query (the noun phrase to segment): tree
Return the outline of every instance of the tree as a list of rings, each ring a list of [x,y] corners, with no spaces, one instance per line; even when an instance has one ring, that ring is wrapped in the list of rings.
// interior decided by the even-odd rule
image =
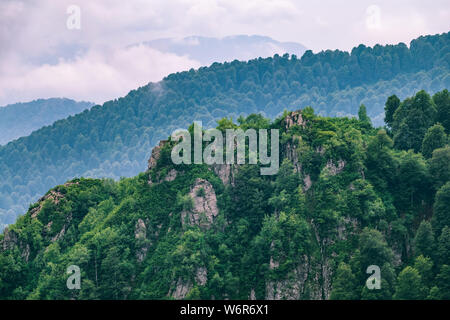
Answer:
[[[437,285],[439,289],[439,297],[442,299],[446,300],[450,300],[450,265],[443,265],[441,268],[439,273],[436,278],[437,282]]]
[[[405,300],[420,300],[425,298],[424,294],[424,290],[420,274],[415,268],[408,266],[402,270],[398,276],[396,290],[394,295],[394,299]]]
[[[432,221],[435,232],[439,236],[444,227],[450,227],[450,216],[449,212],[450,204],[450,181],[440,188],[436,194],[434,206],[433,208],[434,210]]]
[[[440,148],[444,147],[447,143],[447,136],[445,133],[444,127],[438,123],[429,128],[426,133],[422,143],[422,153],[426,159],[431,158],[434,150]]]
[[[419,273],[422,279],[423,284],[427,289],[430,288],[432,279],[433,279],[433,274],[432,270],[433,264],[431,258],[425,257],[421,255],[415,259],[414,265],[414,269],[416,269]]]
[[[433,96],[433,100],[436,106],[437,112],[437,119],[442,122],[442,124],[448,134],[450,134],[450,96],[449,92],[446,88],[444,91],[438,92]]]
[[[358,298],[358,294],[356,292],[356,279],[349,265],[348,265],[343,262],[341,262],[338,267],[333,283],[333,288],[330,295],[330,300],[354,300]]]
[[[434,150],[432,158],[428,160],[429,164],[430,172],[431,176],[433,179],[433,184],[436,190],[438,189],[448,181],[450,181],[450,146],[446,146],[446,147]]]
[[[416,235],[414,239],[414,250],[416,255],[422,255],[426,257],[433,257],[434,255],[435,240],[434,235],[430,221],[422,221],[417,231]]]
[[[359,120],[366,124],[371,125],[371,121],[367,114],[367,112],[366,108],[364,104],[363,104],[359,106],[358,116]]]
[[[394,113],[393,131],[394,135],[394,143],[397,148],[405,150],[413,149],[416,152],[420,151],[425,134],[430,126],[431,126],[435,123],[436,115],[436,108],[429,94],[422,90],[417,93],[413,98],[409,98],[402,102],[399,108]]]
[[[385,107],[385,122],[391,129],[394,119],[394,114],[400,105],[400,99],[395,95],[391,95],[386,102]]]
[[[446,226],[447,227],[444,227],[440,236],[438,239],[437,254],[437,260],[440,265],[445,264],[450,265],[450,227]]]
[[[405,211],[414,209],[421,208],[431,195],[430,185],[431,185],[430,177],[427,165],[421,154],[416,154],[411,150],[402,154],[398,168],[397,175],[398,183],[397,187],[399,188],[395,195],[397,199],[397,207]]]
[[[396,166],[394,157],[391,150],[393,143],[389,136],[387,134],[385,130],[380,130],[375,137],[371,139],[368,145],[366,154],[367,156],[365,163],[368,170],[367,176],[377,190],[386,190],[386,188],[391,187],[394,183]]]

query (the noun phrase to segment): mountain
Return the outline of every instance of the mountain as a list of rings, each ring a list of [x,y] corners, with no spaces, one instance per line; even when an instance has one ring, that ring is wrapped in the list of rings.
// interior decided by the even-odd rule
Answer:
[[[162,52],[172,53],[183,56],[187,56],[192,59],[198,61],[203,65],[209,65],[215,62],[223,62],[237,60],[246,61],[258,57],[268,57],[277,54],[283,54],[285,53],[294,54],[301,58],[307,48],[301,44],[293,42],[280,42],[265,36],[258,36],[236,35],[222,38],[216,38],[196,36],[192,36],[180,39],[170,38],[157,39],[145,42],[142,44],[149,46]]]
[[[273,119],[287,109],[299,109],[311,105],[320,116],[352,116],[357,114],[359,105],[364,104],[375,126],[383,124],[385,98],[394,94],[403,99],[423,89],[431,93],[450,87],[450,61],[449,46],[450,32],[439,35],[421,37],[411,42],[409,48],[404,44],[369,47],[361,45],[353,49],[351,53],[339,51],[326,51],[315,54],[308,50],[301,58],[288,55],[254,59],[247,62],[215,63],[210,66],[170,75],[160,82],[152,83],[131,92],[126,96],[100,105],[36,131],[29,136],[14,141],[0,148],[0,221],[5,225],[14,222],[18,214],[23,214],[31,203],[35,201],[51,187],[76,177],[130,177],[136,175],[145,164],[152,146],[178,128],[187,126],[194,121],[202,121],[205,128],[214,126],[217,119],[227,116],[236,119],[241,115],[260,112]]]
[[[81,112],[91,107],[94,103],[86,102],[77,102],[73,100],[61,98],[53,98],[49,99],[40,99],[25,103],[18,103],[0,107],[0,146],[20,137],[27,136],[32,132],[44,126],[49,125],[56,121]]]
[[[236,164],[173,164],[170,151],[178,142],[171,139],[162,141],[152,151],[146,172],[117,182],[110,179],[76,179],[51,189],[0,236],[0,299],[426,299],[449,299],[449,255],[450,223],[448,212],[450,200],[450,149],[447,135],[436,121],[450,112],[450,97],[447,90],[430,97],[425,91],[402,101],[394,96],[390,96],[387,109],[393,112],[392,133],[373,128],[363,106],[359,110],[359,118],[327,118],[316,115],[312,108],[285,113],[273,121],[256,114],[239,118],[237,125],[225,118],[218,122],[222,135],[227,128],[280,130],[280,167],[276,175],[260,175],[261,164]],[[402,142],[414,142],[417,137],[404,134],[412,131],[428,133],[421,135],[425,146],[433,144],[431,157],[427,162],[421,153],[403,150]],[[81,272],[80,290],[67,290],[68,266]],[[381,275],[380,290],[369,290],[366,285],[369,267]],[[411,121],[412,117],[430,115],[432,120],[425,122]]]

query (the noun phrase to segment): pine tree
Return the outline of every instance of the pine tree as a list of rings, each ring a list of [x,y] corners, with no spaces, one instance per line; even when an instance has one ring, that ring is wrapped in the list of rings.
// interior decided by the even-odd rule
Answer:
[[[333,282],[333,288],[330,297],[331,300],[354,300],[358,298],[358,294],[356,292],[356,279],[349,265],[348,265],[343,262],[341,262],[336,272],[336,276]]]
[[[426,257],[433,257],[434,255],[435,240],[434,235],[430,221],[422,221],[417,231],[416,235],[414,239],[414,250],[416,255],[422,255]]]
[[[444,127],[438,123],[429,128],[426,133],[422,143],[422,153],[426,159],[431,158],[434,150],[440,148],[444,147],[447,143],[447,136],[445,133]]]
[[[408,266],[402,270],[398,276],[396,290],[394,295],[394,299],[403,300],[420,300],[425,298],[424,294],[424,290],[421,277],[418,271],[412,267]]]

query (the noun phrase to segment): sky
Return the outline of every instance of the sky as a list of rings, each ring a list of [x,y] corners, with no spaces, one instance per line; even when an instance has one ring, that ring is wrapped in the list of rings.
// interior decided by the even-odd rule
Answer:
[[[185,55],[163,53],[144,45],[134,45],[150,40],[168,37],[178,39],[194,35],[220,38],[233,35],[264,35],[279,41],[299,42],[315,52],[328,49],[350,50],[361,43],[368,45],[406,43],[419,36],[450,31],[450,0],[381,0],[377,1],[355,0],[327,0],[323,1],[281,0],[117,0],[104,1],[82,0],[0,0],[0,105],[28,101],[39,98],[62,97],[99,103],[125,95],[131,90],[152,82],[157,82],[170,73],[201,67],[201,63]]]

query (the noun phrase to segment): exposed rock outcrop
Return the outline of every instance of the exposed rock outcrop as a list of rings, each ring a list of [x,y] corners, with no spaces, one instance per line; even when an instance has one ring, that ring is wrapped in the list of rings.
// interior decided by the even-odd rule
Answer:
[[[348,236],[352,234],[355,234],[358,227],[358,221],[356,218],[344,217],[339,223],[337,229],[338,234],[337,235],[338,240],[347,240]]]
[[[149,176],[149,180],[148,183],[149,185],[162,183],[162,182],[166,181],[167,182],[173,181],[177,178],[178,174],[178,173],[175,169],[171,169],[163,178],[160,177],[160,173],[157,173],[157,178],[153,181],[151,176]]]
[[[310,189],[312,185],[312,181],[310,175],[306,175],[304,179],[303,178],[304,186],[304,190],[305,192],[309,190]]]
[[[300,173],[301,173],[302,169],[302,166],[299,160],[299,152],[297,148],[297,145],[300,140],[301,142],[301,137],[295,135],[292,137],[292,141],[287,141],[285,149],[286,157],[292,162],[294,166],[295,172]]]
[[[150,170],[157,166],[157,161],[159,160],[161,153],[161,151],[164,146],[168,141],[169,140],[161,140],[158,145],[154,147],[152,151],[151,156],[148,161],[148,170]]]
[[[14,230],[9,230],[7,226],[4,230],[4,237],[2,241],[1,246],[4,251],[13,249],[18,243],[18,238],[16,232],[12,231]]]
[[[71,223],[72,219],[72,213],[70,212],[66,217],[66,221],[64,225],[63,225],[61,229],[51,240],[53,242],[57,241],[62,238],[64,237],[65,233],[68,228],[70,223]]]
[[[212,164],[211,167],[215,174],[220,178],[224,185],[230,184],[234,186],[236,174],[237,174],[238,166],[233,164]]]
[[[334,164],[333,160],[329,159],[327,163],[325,167],[325,168],[331,176],[334,176],[340,173],[344,170],[346,163],[344,160],[338,160],[337,166],[336,164]]]
[[[183,227],[186,223],[192,226],[197,225],[203,228],[209,228],[213,222],[215,217],[218,215],[218,211],[216,194],[213,187],[209,181],[203,179],[197,178],[193,186],[191,187],[189,195],[193,200],[193,208],[188,211],[183,211],[181,214],[181,220]]]
[[[180,277],[176,282],[172,284],[173,289],[169,290],[168,296],[178,300],[186,298],[188,294],[194,286],[194,284],[199,286],[203,286],[207,283],[208,279],[207,275],[208,273],[206,267],[198,267],[196,270],[194,283],[189,280],[184,280]]]
[[[34,208],[30,211],[30,214],[32,218],[36,218],[39,214],[45,201],[50,199],[53,203],[57,205],[64,197],[65,196],[61,193],[55,190],[51,190],[48,194],[42,197],[38,200],[38,206]]]
[[[183,279],[179,278],[175,285],[174,289],[169,291],[168,296],[172,297],[174,299],[181,300],[179,299],[184,299],[189,292],[193,287],[192,283],[188,281],[183,281]]]
[[[208,277],[207,276],[207,269],[204,267],[199,267],[198,269],[197,267],[196,275],[195,279],[197,284],[202,286],[206,284],[207,282]]]
[[[21,257],[23,258],[25,262],[28,262],[31,250],[29,244],[25,244],[19,240],[19,238],[17,234],[14,230],[10,230],[6,227],[4,230],[4,236],[2,240],[0,242],[0,247],[2,251],[11,250],[12,250],[16,247],[18,247],[21,253]]]
[[[139,218],[135,226],[136,251],[136,257],[139,262],[142,262],[145,258],[147,254],[148,248],[146,241],[147,233],[147,229],[145,223],[142,219]]]
[[[306,122],[303,118],[301,112],[301,110],[291,112],[289,115],[286,116],[285,121],[285,125],[286,129],[288,129],[293,126],[298,125],[305,127],[306,126]]]
[[[276,281],[268,281],[266,284],[266,300],[297,300],[306,299],[309,297],[305,297],[306,281],[307,283],[308,276],[310,269],[310,264],[307,256],[305,255],[302,262],[298,264],[298,265],[295,269],[288,273],[285,279]]]

